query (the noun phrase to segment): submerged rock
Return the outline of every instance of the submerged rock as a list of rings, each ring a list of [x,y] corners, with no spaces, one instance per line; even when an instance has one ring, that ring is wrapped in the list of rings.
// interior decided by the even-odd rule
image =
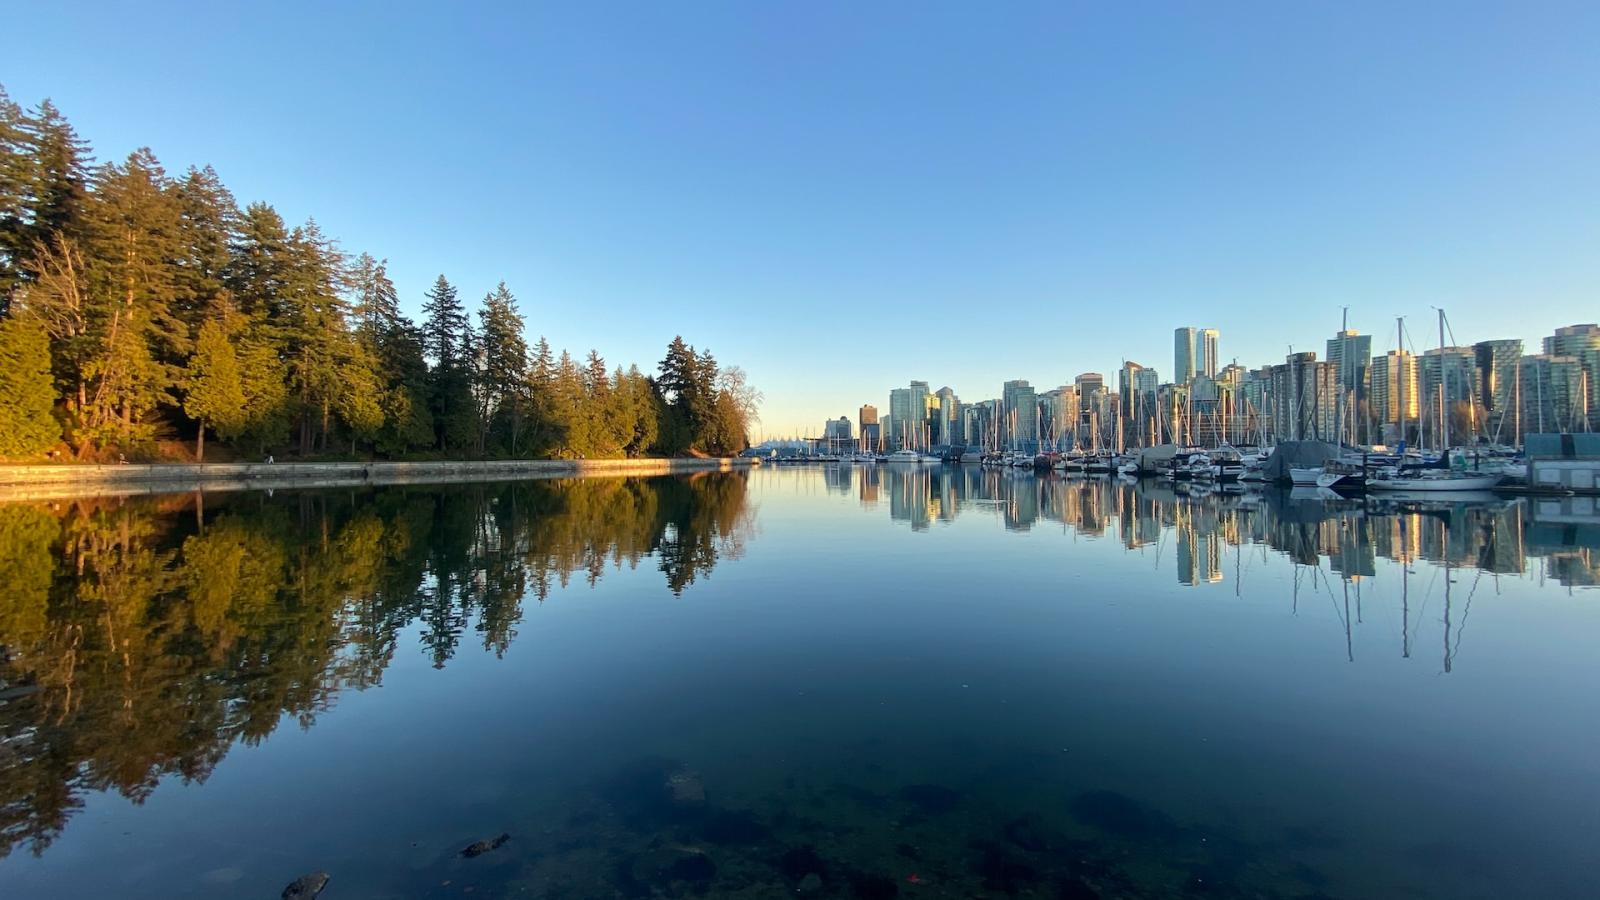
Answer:
[[[282,900],[316,900],[330,880],[330,876],[324,872],[318,871],[299,877],[288,885],[283,891],[281,895]]]
[[[704,806],[706,802],[706,793],[704,783],[699,774],[685,769],[680,769],[669,774],[665,782],[665,788],[671,802],[680,807],[694,808]]]
[[[467,858],[474,858],[501,847],[509,840],[509,833],[502,833],[500,835],[475,842],[462,850],[460,856]]]
[[[819,875],[815,872],[811,872],[801,879],[796,888],[797,893],[804,895],[813,895],[821,892],[824,887],[824,883]]]

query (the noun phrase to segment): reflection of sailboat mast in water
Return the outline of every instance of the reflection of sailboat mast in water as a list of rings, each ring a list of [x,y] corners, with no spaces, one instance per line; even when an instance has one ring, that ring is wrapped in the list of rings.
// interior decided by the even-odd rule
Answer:
[[[1347,653],[1347,660],[1353,663],[1353,642],[1350,611],[1349,578],[1342,578],[1344,608],[1343,621],[1345,630]]]
[[[1402,580],[1402,658],[1410,658],[1409,641],[1409,565],[1403,561],[1401,564]]]
[[[1451,593],[1452,577],[1449,557],[1445,556],[1444,581],[1445,605],[1443,622],[1444,652],[1443,660],[1444,672],[1449,673],[1452,669],[1451,636]]]

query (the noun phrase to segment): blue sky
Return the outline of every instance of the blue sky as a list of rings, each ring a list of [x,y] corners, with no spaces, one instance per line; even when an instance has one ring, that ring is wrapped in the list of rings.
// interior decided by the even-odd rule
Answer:
[[[1532,343],[1555,327],[1600,316],[1600,4],[1352,3],[1006,4],[590,3],[410,8],[403,4],[145,4],[24,3],[9,11],[0,80],[20,103],[52,96],[105,160],[148,144],[171,170],[210,162],[243,201],[267,200],[293,221],[313,216],[350,251],[386,257],[410,310],[441,271],[474,299],[504,279],[520,299],[531,331],[577,353],[596,346],[611,361],[652,366],[674,333],[746,369],[767,395],[763,434],[805,433],[915,377],[981,400],[1018,376],[1048,387],[1131,358],[1170,374],[1175,325],[1219,327],[1222,356],[1253,366],[1280,360],[1289,347],[1320,350],[1348,304],[1353,327],[1375,334],[1375,351],[1393,347],[1393,316],[1406,314],[1418,345],[1434,344],[1431,305],[1446,307],[1460,341],[1519,336]]]

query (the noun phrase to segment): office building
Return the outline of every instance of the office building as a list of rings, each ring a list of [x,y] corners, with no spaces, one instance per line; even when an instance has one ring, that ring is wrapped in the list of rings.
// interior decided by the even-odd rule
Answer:
[[[1314,351],[1289,354],[1284,364],[1272,368],[1268,402],[1271,406],[1271,418],[1276,437],[1281,440],[1339,440],[1341,428],[1338,380],[1338,370],[1330,363],[1317,361]]]
[[[936,408],[933,442],[937,445],[957,446],[966,443],[964,424],[961,417],[961,405],[958,397],[950,387],[946,386],[939,389],[934,396]]]
[[[1025,379],[1004,382],[1002,394],[1003,436],[1004,445],[1009,448],[1032,451],[1037,451],[1039,434],[1038,426],[1037,400],[1035,391]]]
[[[912,381],[907,388],[891,389],[888,417],[884,424],[884,438],[890,449],[920,448],[925,446],[929,392],[928,383],[924,381]]]
[[[1174,333],[1174,371],[1173,376],[1175,384],[1186,384],[1196,375],[1197,337],[1197,329],[1193,327],[1178,327]]]
[[[1198,331],[1196,342],[1196,374],[1215,380],[1219,366],[1219,330],[1212,328],[1205,328]]]

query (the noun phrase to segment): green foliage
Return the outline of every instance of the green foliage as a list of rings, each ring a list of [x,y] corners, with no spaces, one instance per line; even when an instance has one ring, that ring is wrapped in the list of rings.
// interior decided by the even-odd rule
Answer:
[[[185,387],[184,411],[197,422],[202,450],[196,453],[202,458],[204,429],[209,426],[224,440],[233,440],[244,433],[249,415],[241,369],[236,348],[225,321],[207,321],[201,326],[193,353],[190,357],[184,381]]]
[[[59,426],[51,414],[55,394],[51,376],[48,337],[42,325],[37,320],[12,317],[0,321],[0,398],[5,398],[0,403],[0,458],[20,459],[41,454],[60,438]]]
[[[236,451],[402,455],[422,451],[485,457],[557,455],[594,457],[737,452],[755,408],[724,383],[735,370],[721,370],[712,356],[674,339],[657,382],[632,369],[609,372],[597,350],[580,363],[541,340],[530,351],[517,299],[503,282],[486,295],[473,318],[443,274],[426,293],[420,325],[405,317],[386,262],[365,253],[351,259],[311,221],[291,228],[271,205],[255,202],[242,210],[214,170],[197,167],[171,178],[148,148],[92,170],[89,148],[48,100],[25,112],[0,89],[0,319],[25,318],[45,335],[46,391],[39,391],[36,342],[27,344],[31,365],[4,374],[28,388],[0,417],[25,421],[0,439],[33,447],[65,436],[80,456],[140,449],[160,437],[189,436],[202,455],[208,432]]]

